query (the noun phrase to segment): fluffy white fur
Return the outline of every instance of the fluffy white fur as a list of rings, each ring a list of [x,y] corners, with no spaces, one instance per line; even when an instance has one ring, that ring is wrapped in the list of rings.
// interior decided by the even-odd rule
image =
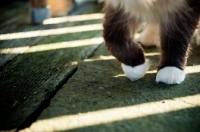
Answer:
[[[160,42],[159,33],[159,29],[158,25],[149,24],[148,26],[147,24],[147,26],[141,34],[138,41],[142,43],[142,45],[147,46],[147,47],[150,46],[155,46],[160,47]]]
[[[167,18],[170,16],[168,14],[172,12],[178,12],[178,10],[184,10],[184,7],[185,9],[187,5],[185,1],[186,0],[106,0],[107,3],[111,3],[112,6],[117,7],[121,7],[125,9],[125,12],[127,12],[131,14],[133,16],[140,21],[149,22],[157,22],[171,20]]]
[[[126,75],[131,81],[135,81],[141,78],[145,75],[146,71],[148,71],[149,67],[149,66],[148,62],[143,63],[145,64],[139,65],[134,67],[128,66],[122,63],[121,65],[123,70]]]
[[[157,82],[162,82],[168,84],[179,84],[184,81],[185,77],[185,75],[184,71],[179,69],[175,67],[166,67],[164,68],[159,70],[156,77],[156,82],[159,83]]]

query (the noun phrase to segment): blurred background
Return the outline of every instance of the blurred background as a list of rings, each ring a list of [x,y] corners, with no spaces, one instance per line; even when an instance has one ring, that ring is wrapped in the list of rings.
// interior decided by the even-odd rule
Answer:
[[[17,10],[17,7],[22,6],[22,3],[29,3],[28,7],[29,9],[31,21],[33,24],[37,24],[42,23],[42,21],[51,17],[57,17],[74,14],[73,10],[74,11],[81,7],[81,5],[83,5],[87,3],[95,3],[101,5],[102,5],[104,0],[56,0],[58,1],[52,0],[15,0],[17,1],[11,0],[2,0],[0,3],[0,7],[1,7],[0,11],[4,13],[2,14],[4,15],[0,16],[0,22],[5,21],[5,19],[9,18],[9,14],[10,15],[13,13],[6,14],[7,11],[5,10],[11,10],[14,8],[16,8],[15,12],[19,12],[19,10]]]

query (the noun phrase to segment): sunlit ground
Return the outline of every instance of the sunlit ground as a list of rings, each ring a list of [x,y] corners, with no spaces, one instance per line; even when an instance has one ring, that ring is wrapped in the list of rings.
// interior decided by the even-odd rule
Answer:
[[[0,41],[2,41],[5,46],[0,45],[0,54],[4,55],[2,59],[0,55],[1,60],[0,65],[4,64],[4,63],[10,59],[9,55],[15,56],[14,55],[30,53],[36,53],[44,51],[50,51],[62,49],[73,48],[84,46],[97,45],[101,44],[103,42],[103,38],[101,36],[102,25],[101,21],[102,21],[104,15],[101,13],[92,13],[94,14],[89,14],[72,16],[68,16],[48,19],[43,22],[44,26],[51,24],[54,24],[53,28],[49,29],[39,29],[35,30],[33,26],[33,30],[20,32],[16,32],[0,34]],[[55,36],[59,38],[59,37],[66,38],[64,41],[53,43],[50,40]],[[49,43],[41,43],[42,42],[43,41],[38,41],[39,40],[47,39],[48,38],[50,39],[46,41]],[[37,42],[36,44],[29,44],[32,40]],[[79,39],[81,38],[77,35],[82,35],[84,39]],[[95,23],[90,23],[90,21],[98,21]],[[73,36],[74,40],[67,40],[72,38]],[[85,24],[77,24],[77,23],[87,23]],[[75,26],[73,22],[77,22]],[[42,44],[37,44],[38,42]],[[67,25],[68,26],[63,26],[63,25]],[[93,37],[91,38],[89,37],[91,36]],[[91,33],[94,32],[93,34]],[[40,37],[41,39],[38,38]]]
[[[104,15],[103,13],[92,13],[94,14],[79,15],[73,16],[69,16],[56,18],[52,18],[48,19],[43,22],[44,25],[53,24],[58,24],[67,22],[71,22],[82,21],[89,20],[102,19]]]
[[[22,132],[31,130],[32,131],[60,131],[69,130],[73,129],[86,127],[91,126],[119,121],[136,118],[143,117],[151,115],[176,111],[188,108],[193,108],[199,106],[200,106],[200,100],[199,102],[200,94],[190,96],[171,99],[169,100],[163,100],[155,102],[150,103],[146,103],[138,105],[124,107],[118,108],[114,108],[102,110],[91,112],[86,113],[82,113],[75,115],[69,115],[48,119],[44,120],[40,120],[32,124],[31,127],[24,130],[22,130]],[[161,103],[164,102],[166,103]]]
[[[33,100],[37,97],[37,102],[31,102],[29,106],[22,109],[28,113],[35,110],[35,105],[43,101],[44,99],[35,94],[37,90],[44,88],[49,79],[52,78],[51,82],[51,86],[48,86],[48,91],[55,90],[58,85],[71,74],[70,71],[74,67],[76,67],[78,62],[92,53],[98,46],[102,44],[103,40],[101,33],[102,27],[101,21],[104,15],[100,13],[94,13],[83,15],[69,16],[57,18],[52,18],[44,21],[43,26],[41,25],[34,26],[30,25],[23,25],[22,29],[4,31],[8,33],[0,34],[0,39],[1,43],[0,48],[0,62],[3,70],[0,71],[0,77],[4,79],[3,84],[1,81],[1,90],[8,92],[7,96],[4,100],[8,100],[6,104],[4,103],[0,106],[5,108],[1,111],[3,111],[5,116],[9,116],[9,118],[4,123],[13,127],[13,123],[9,122],[15,122],[17,117],[18,116],[23,119],[28,117],[24,114],[14,116],[10,116],[4,109],[9,108],[10,111],[14,110],[13,115],[19,110],[16,103],[13,106],[13,102],[19,102],[19,106],[27,105],[26,98],[31,99],[32,96],[36,96]],[[7,73],[3,73],[7,67],[4,68],[4,63],[13,59],[8,65],[10,69]],[[14,69],[20,71],[20,75],[16,71],[8,78],[10,71]],[[29,61],[23,66],[23,70],[21,72],[20,70],[22,65],[24,64],[24,58],[28,58],[25,61]],[[15,85],[16,89],[13,93],[10,85]],[[62,69],[62,73],[58,70],[60,65],[66,69]],[[44,90],[39,94],[45,94],[42,96],[46,96],[46,91]],[[23,121],[19,120],[15,125],[20,125]],[[21,94],[23,94],[25,100],[20,100],[21,98]],[[16,96],[10,99],[11,95],[16,93]],[[31,86],[31,88],[27,90],[24,89]],[[11,65],[13,61],[16,65]],[[17,56],[14,60],[13,55]],[[25,96],[28,92],[29,97]],[[49,58],[53,60],[48,62]],[[26,81],[26,79],[30,79],[30,81]],[[23,92],[19,94],[19,91],[23,91]],[[41,74],[37,74],[38,71]],[[3,74],[8,76],[2,76]],[[55,79],[54,76],[58,76]],[[4,87],[7,90],[3,90]],[[37,39],[40,37],[42,39]],[[41,75],[43,77],[38,77]],[[44,98],[49,98],[48,96]],[[7,31],[11,31],[10,33]],[[38,80],[35,82],[33,81]]]
[[[82,40],[73,41],[61,42],[50,44],[43,44],[29,47],[29,46],[13,48],[0,49],[0,53],[3,54],[7,54],[9,53],[14,54],[18,54],[23,53],[23,54],[27,53],[31,53],[44,51],[57,50],[57,49],[70,48],[83,46],[96,45],[94,44],[98,45],[102,43],[103,42],[103,38],[101,37],[96,37],[98,38],[94,38]]]
[[[4,34],[0,35],[0,40],[8,40],[13,39],[28,38],[40,36],[44,36],[55,35],[71,33],[75,33],[87,31],[100,30],[102,29],[102,24],[95,24],[91,25],[79,26],[74,27],[70,27],[54,29],[45,30],[33,31],[28,32],[16,33]]]

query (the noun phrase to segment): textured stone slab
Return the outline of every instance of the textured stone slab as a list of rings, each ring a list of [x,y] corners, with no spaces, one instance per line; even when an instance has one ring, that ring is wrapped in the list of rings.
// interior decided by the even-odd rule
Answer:
[[[101,25],[102,18],[87,21],[87,17],[83,20],[78,20],[69,22],[66,15],[66,21],[61,23],[34,26],[30,25],[26,25],[6,31],[2,34],[0,34],[0,39],[3,34],[7,39],[2,40],[0,46],[1,58],[1,62],[5,59],[0,68],[0,130],[16,130],[27,125],[37,118],[38,114],[46,107],[51,99],[61,87],[77,69],[78,62],[90,56],[99,46],[103,40],[101,37],[101,28],[95,29],[82,28],[86,26],[97,24]],[[94,13],[95,14],[96,9],[95,7]],[[86,11],[81,13],[87,13]],[[80,28],[83,30],[78,30]]]
[[[88,132],[92,131],[103,132],[107,131],[110,132],[130,132],[134,131],[138,132],[145,131],[161,131],[165,132],[174,131],[198,131],[200,128],[200,100],[199,102],[200,94],[199,78],[200,72],[200,62],[199,58],[200,54],[199,49],[195,44],[191,59],[189,59],[186,69],[187,76],[185,81],[180,85],[173,85],[157,84],[155,83],[156,71],[156,67],[159,60],[159,54],[156,48],[145,49],[147,58],[150,59],[152,66],[146,75],[141,79],[135,82],[132,82],[126,78],[121,69],[119,62],[116,61],[115,58],[108,54],[103,44],[95,53],[93,57],[86,60],[79,64],[78,70],[73,77],[69,79],[68,83],[62,87],[62,88],[52,100],[50,106],[44,110],[36,122],[32,124],[29,128],[22,130],[26,132],[35,131],[59,131]]]

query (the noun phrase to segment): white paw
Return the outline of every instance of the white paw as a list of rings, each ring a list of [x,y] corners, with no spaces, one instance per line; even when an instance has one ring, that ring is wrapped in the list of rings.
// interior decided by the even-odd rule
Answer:
[[[121,65],[123,70],[126,75],[131,81],[135,81],[141,78],[145,75],[146,71],[148,71],[149,67],[149,66],[148,62],[144,62],[146,63],[133,67],[129,66],[122,63]]]
[[[159,83],[157,82],[162,82],[168,84],[179,84],[184,81],[185,77],[185,75],[184,71],[179,69],[175,67],[164,67],[164,68],[159,70],[156,77],[156,82]]]

